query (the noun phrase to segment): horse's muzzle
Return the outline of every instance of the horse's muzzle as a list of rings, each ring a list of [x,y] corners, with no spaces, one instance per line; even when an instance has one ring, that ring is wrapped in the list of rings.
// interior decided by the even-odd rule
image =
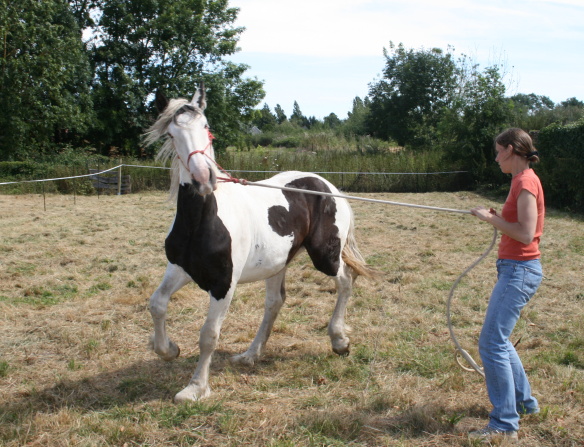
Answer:
[[[206,182],[201,182],[197,181],[193,176],[192,180],[192,184],[199,195],[205,196],[214,192],[217,188],[217,178],[215,172],[209,167],[209,180]]]

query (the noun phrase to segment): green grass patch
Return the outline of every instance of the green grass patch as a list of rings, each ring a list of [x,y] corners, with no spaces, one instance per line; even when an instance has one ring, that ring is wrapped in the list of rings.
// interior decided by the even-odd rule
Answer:
[[[38,307],[52,306],[73,298],[77,295],[78,290],[76,285],[62,284],[54,286],[48,285],[47,287],[39,286],[33,286],[28,288],[23,291],[21,296],[15,296],[11,297],[4,295],[0,295],[0,300],[15,305],[23,304]]]
[[[8,375],[9,367],[9,363],[3,360],[4,361],[0,361],[0,377],[7,377]]]

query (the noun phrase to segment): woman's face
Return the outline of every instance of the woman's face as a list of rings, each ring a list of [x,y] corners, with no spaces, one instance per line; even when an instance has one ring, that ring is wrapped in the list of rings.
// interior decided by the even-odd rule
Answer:
[[[511,167],[512,169],[511,161],[513,157],[513,152],[511,144],[505,147],[497,143],[495,148],[496,152],[496,157],[495,161],[499,164],[500,168],[503,173],[511,173]]]

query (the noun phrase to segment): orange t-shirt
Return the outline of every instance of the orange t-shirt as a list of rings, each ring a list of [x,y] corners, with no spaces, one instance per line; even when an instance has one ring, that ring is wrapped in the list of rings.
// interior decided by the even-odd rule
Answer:
[[[540,259],[539,241],[543,231],[545,210],[543,190],[539,179],[532,169],[526,169],[512,178],[511,188],[502,210],[502,218],[508,222],[515,223],[518,221],[517,210],[517,200],[522,190],[526,190],[535,196],[537,205],[537,222],[534,237],[531,243],[526,245],[503,234],[499,246],[498,255],[499,259],[508,259],[521,261],[526,260]]]

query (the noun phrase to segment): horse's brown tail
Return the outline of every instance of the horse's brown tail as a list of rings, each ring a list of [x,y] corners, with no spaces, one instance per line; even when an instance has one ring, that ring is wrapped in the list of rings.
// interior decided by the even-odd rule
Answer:
[[[358,248],[354,233],[354,229],[353,222],[351,222],[351,226],[348,233],[347,239],[342,251],[342,260],[354,271],[354,277],[359,276],[363,276],[369,279],[377,279],[382,273],[368,266]]]

